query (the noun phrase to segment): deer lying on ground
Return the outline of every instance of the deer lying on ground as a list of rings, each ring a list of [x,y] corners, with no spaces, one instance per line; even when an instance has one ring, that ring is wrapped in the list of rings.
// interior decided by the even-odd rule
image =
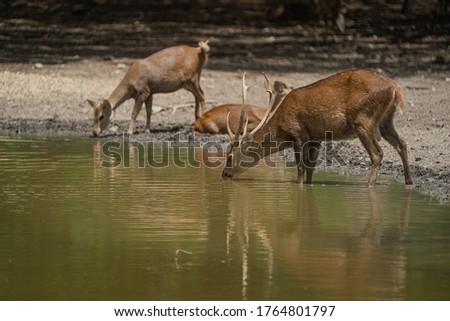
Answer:
[[[194,130],[200,133],[219,134],[227,134],[227,126],[226,115],[230,112],[230,126],[233,130],[237,130],[237,127],[242,106],[241,104],[225,104],[213,108],[207,112],[200,118],[195,121]],[[246,108],[248,120],[248,125],[249,131],[256,127],[258,123],[262,120],[266,112],[266,109],[262,107],[251,105],[246,105]]]
[[[200,78],[202,69],[207,61],[207,54],[210,48],[207,42],[200,41],[197,48],[186,46],[184,45],[167,48],[153,54],[145,59],[136,61],[128,70],[124,77],[107,100],[97,101],[88,100],[88,102],[94,109],[94,116],[93,135],[98,136],[108,125],[111,119],[112,114],[123,102],[133,97],[135,101],[131,117],[131,122],[127,132],[130,134],[134,132],[136,119],[142,107],[143,103],[145,103],[147,115],[145,132],[150,134],[150,124],[152,108],[152,95],[158,93],[168,93],[176,91],[183,88],[192,93],[195,98],[195,119],[199,118],[204,111],[205,101],[204,93],[200,85]]]
[[[367,70],[354,70],[336,74],[307,86],[295,89],[288,94],[278,108],[272,111],[268,110],[264,118],[254,130],[248,133],[246,128],[245,107],[242,109],[238,129],[234,134],[230,131],[231,147],[222,176],[224,178],[234,178],[250,167],[255,166],[261,158],[293,145],[298,170],[297,183],[302,185],[306,169],[306,183],[311,184],[313,171],[316,163],[321,142],[325,140],[326,133],[331,132],[334,140],[343,140],[358,137],[368,153],[372,164],[369,185],[374,187],[383,157],[377,138],[378,129],[383,138],[396,149],[402,160],[406,184],[413,184],[408,163],[406,144],[394,128],[393,120],[397,107],[403,108],[405,99],[402,90],[396,82],[375,71]],[[243,76],[243,105],[245,105],[247,87]],[[239,134],[243,129],[244,135],[239,140]]]
[[[227,116],[229,112],[229,118],[230,128],[235,131],[237,130],[239,120],[240,112],[242,108],[242,104],[224,104],[216,107],[205,113],[201,118],[197,119],[194,126],[194,130],[201,133],[220,134],[227,134]],[[279,105],[284,98],[293,88],[281,81],[276,81],[271,85],[267,77],[266,78],[265,87],[273,99],[270,99],[269,104],[277,105]],[[258,125],[263,118],[266,112],[266,108],[250,105],[245,105],[248,121],[247,130],[253,130]],[[268,108],[272,108],[270,105]]]

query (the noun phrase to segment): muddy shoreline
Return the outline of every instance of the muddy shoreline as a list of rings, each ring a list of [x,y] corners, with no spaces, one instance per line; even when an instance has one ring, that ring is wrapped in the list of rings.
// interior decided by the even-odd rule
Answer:
[[[192,126],[186,125],[161,126],[152,129],[151,136],[144,134],[144,126],[138,126],[138,133],[131,136],[124,133],[111,133],[107,131],[95,139],[90,133],[91,126],[87,122],[67,121],[56,121],[52,119],[43,120],[27,119],[14,119],[8,120],[0,119],[0,136],[5,136],[10,138],[53,139],[82,138],[102,141],[137,142],[146,143],[150,141],[159,144],[168,143],[172,146],[184,146],[188,145],[197,146],[193,142],[202,146],[206,143],[220,144],[225,151],[228,143],[228,137],[224,135],[210,135],[197,133],[192,130]],[[450,202],[450,173],[447,167],[442,168],[438,166],[434,168],[430,161],[426,166],[417,165],[419,158],[410,149],[409,154],[413,176],[414,184],[412,188],[441,202]],[[330,165],[319,166],[317,170],[326,170],[336,172],[342,175],[354,175],[368,178],[370,171],[370,163],[367,155],[358,141],[339,142],[339,156],[344,159],[346,165],[342,166],[334,162]],[[385,157],[380,174],[379,180],[384,184],[393,179],[403,184],[403,168],[393,154],[394,160]],[[125,129],[128,125],[127,120],[114,123],[119,127]],[[292,151],[287,151],[284,155],[288,155]],[[293,183],[296,177],[292,177]],[[322,148],[321,154],[325,153]],[[179,139],[180,144],[176,143]]]
[[[125,68],[117,63],[100,61],[86,60],[79,63],[37,67],[32,65],[0,64],[0,78],[2,82],[0,89],[0,136],[55,139],[74,137],[103,140],[121,140],[129,124],[132,101],[128,101],[118,109],[111,131],[107,130],[97,139],[91,136],[92,108],[84,101],[88,98],[106,97],[124,74]],[[395,77],[405,92],[407,103],[404,114],[396,116],[396,127],[408,144],[409,157],[415,189],[428,196],[443,202],[450,202],[450,116],[447,109],[450,104],[450,82],[446,73],[419,72],[412,76]],[[171,94],[155,95],[154,103],[155,109],[152,118],[152,134],[144,135],[145,111],[140,113],[137,124],[137,134],[130,136],[129,141],[173,142],[177,139],[184,142],[194,139],[200,143],[215,142],[225,146],[229,139],[223,135],[209,135],[194,133],[192,127],[194,119],[194,98],[189,92],[181,91]],[[217,104],[239,101],[241,71],[229,72],[206,69],[202,77],[202,85],[206,93],[207,110]],[[325,168],[344,174],[368,177],[370,162],[367,154],[358,140],[340,142],[339,154],[345,161],[345,166],[334,164]],[[388,182],[391,178],[403,183],[403,174],[400,158],[390,145],[382,141],[384,158],[379,181]],[[328,75],[324,73],[290,73],[268,72],[270,78],[283,80],[295,87],[305,85]],[[265,106],[267,99],[263,86],[263,81],[259,72],[249,72],[248,81],[252,86],[249,92],[249,102]],[[26,96],[22,94],[21,86],[33,87]]]

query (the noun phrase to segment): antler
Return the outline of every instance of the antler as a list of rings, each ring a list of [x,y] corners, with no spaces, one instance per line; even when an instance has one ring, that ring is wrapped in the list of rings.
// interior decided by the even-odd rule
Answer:
[[[275,110],[277,106],[274,106],[274,102],[276,95],[275,90],[273,86],[265,73],[262,73],[265,78],[265,86],[266,90],[269,94],[269,103],[265,114],[263,118],[257,126],[252,130],[250,134],[252,135],[258,131],[267,121],[271,112]]]
[[[275,91],[274,87],[270,82],[269,78],[267,76],[263,71],[262,73],[265,78],[265,88],[268,93],[269,91],[269,97],[270,95],[269,102],[270,102],[272,98],[275,93]]]
[[[247,134],[248,117],[246,117],[246,109],[247,91],[250,86],[248,86],[245,82],[245,77],[246,73],[244,72],[242,79],[242,107],[240,115],[238,127],[235,133],[232,132],[229,121],[230,112],[227,113],[227,129],[228,135],[229,135],[232,142],[239,142],[239,136],[243,129],[243,135]]]
[[[243,129],[243,136],[245,136],[247,132],[248,118],[246,114],[247,91],[250,86],[248,86],[245,82],[245,77],[246,73],[244,72],[242,79],[242,107],[240,115],[239,125],[237,133],[240,133],[242,129],[242,125],[244,121],[244,117],[245,119],[245,123]],[[239,136],[238,134],[237,139]]]
[[[233,138],[234,134],[231,129],[229,122],[229,117],[231,112],[228,112],[226,118],[227,128],[227,132],[229,136],[231,141],[233,141]]]

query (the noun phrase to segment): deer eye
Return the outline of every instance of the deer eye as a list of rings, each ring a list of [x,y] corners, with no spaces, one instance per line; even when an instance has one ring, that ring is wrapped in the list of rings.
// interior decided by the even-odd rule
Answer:
[[[101,122],[104,118],[104,115],[103,115],[99,117],[99,119]]]

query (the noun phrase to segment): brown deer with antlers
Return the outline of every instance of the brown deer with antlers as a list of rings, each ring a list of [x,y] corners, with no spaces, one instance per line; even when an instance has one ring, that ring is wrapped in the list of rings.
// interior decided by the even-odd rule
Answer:
[[[200,118],[195,121],[194,130],[201,133],[220,134],[227,134],[227,116],[229,112],[229,118],[230,128],[235,131],[237,130],[240,114],[242,108],[242,104],[225,104],[213,108],[207,112]],[[266,78],[265,87],[273,98],[269,103],[279,105],[284,98],[293,88],[285,83],[277,80],[272,85],[264,73]],[[248,122],[247,129],[252,131],[261,122],[266,112],[266,108],[252,105],[245,105]],[[272,106],[267,107],[272,109]]]
[[[368,153],[372,164],[369,182],[369,186],[375,185],[383,156],[382,150],[378,143],[377,134],[378,130],[383,138],[396,149],[402,160],[406,184],[413,184],[408,163],[406,144],[394,128],[393,120],[397,108],[403,109],[405,100],[402,90],[396,82],[375,71],[369,70],[353,70],[336,74],[307,86],[295,89],[288,94],[278,108],[268,110],[263,120],[252,132],[246,132],[245,106],[242,110],[238,129],[235,134],[230,131],[231,147],[222,176],[224,178],[234,178],[250,167],[255,166],[261,158],[293,145],[298,170],[297,183],[302,184],[306,173],[306,183],[312,183],[312,175],[318,156],[320,144],[325,138],[327,132],[331,132],[334,140],[344,140],[358,137]],[[247,87],[243,74],[243,105],[245,105]],[[243,129],[243,136],[239,140],[239,134]]]

